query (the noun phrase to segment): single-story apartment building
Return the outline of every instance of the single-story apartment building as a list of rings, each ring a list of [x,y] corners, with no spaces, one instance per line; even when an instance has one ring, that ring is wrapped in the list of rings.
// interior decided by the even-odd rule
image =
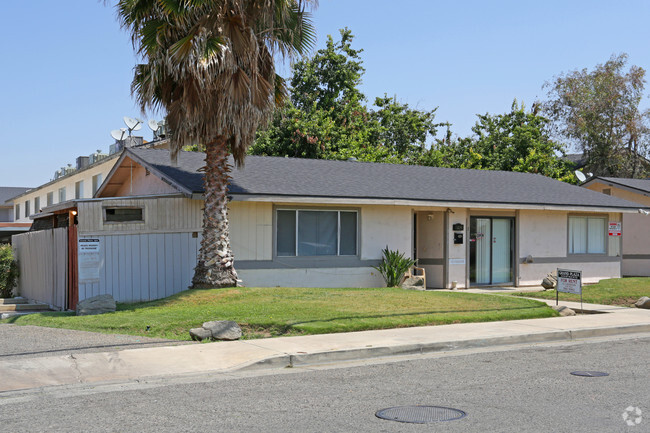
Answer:
[[[626,233],[634,233],[633,236],[624,236],[622,240],[622,276],[650,276],[650,216],[643,213],[623,214],[622,225]],[[650,179],[634,179],[607,177],[594,177],[589,179],[581,185],[585,188],[615,197],[638,203],[640,207],[646,208],[650,206]]]
[[[582,270],[584,282],[621,276],[621,236],[608,236],[608,223],[621,221],[624,213],[638,213],[640,205],[534,174],[356,162],[248,156],[243,169],[233,169],[229,195],[230,236],[238,272],[245,286],[359,287],[384,285],[381,277],[375,269],[386,246],[414,258],[425,268],[429,288],[536,285],[557,267]],[[201,238],[203,195],[202,168],[205,154],[197,152],[180,152],[177,163],[172,165],[167,149],[126,148],[93,198],[69,201],[43,210],[47,213],[74,212],[78,239],[78,299],[110,292],[119,302],[161,298],[189,287]]]

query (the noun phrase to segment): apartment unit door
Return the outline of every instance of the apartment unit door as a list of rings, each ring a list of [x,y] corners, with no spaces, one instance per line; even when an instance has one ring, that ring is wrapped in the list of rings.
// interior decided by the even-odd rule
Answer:
[[[470,217],[470,284],[477,285],[497,285],[513,283],[514,219],[499,217]]]

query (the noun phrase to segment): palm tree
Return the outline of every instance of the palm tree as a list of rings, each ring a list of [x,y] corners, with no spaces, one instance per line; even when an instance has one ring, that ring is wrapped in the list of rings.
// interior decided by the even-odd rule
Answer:
[[[227,205],[227,189],[230,177],[229,155],[233,156],[236,166],[243,165],[247,148],[252,144],[257,127],[267,121],[275,102],[287,94],[283,81],[275,74],[274,55],[279,54],[284,58],[303,53],[313,45],[316,37],[307,11],[317,0],[119,0],[117,6],[119,22],[130,32],[134,48],[145,62],[136,66],[131,90],[142,109],[165,109],[171,133],[170,142],[172,160],[176,159],[179,150],[185,145],[201,143],[206,151],[204,174],[205,203],[203,221],[203,237],[192,283],[194,287],[231,287],[237,285],[237,274],[233,266],[234,258],[230,245]]]

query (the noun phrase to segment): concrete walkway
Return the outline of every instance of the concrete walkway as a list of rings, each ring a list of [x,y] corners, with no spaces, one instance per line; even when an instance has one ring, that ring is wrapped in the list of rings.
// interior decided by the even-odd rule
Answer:
[[[381,357],[513,344],[558,341],[623,334],[650,332],[650,310],[587,304],[583,304],[584,309],[608,314],[587,314],[569,317],[434,326],[306,336],[288,337],[151,348],[0,361],[0,400],[5,392],[63,385],[113,383],[134,381],[138,379],[188,375],[223,373],[244,369],[277,368]],[[580,303],[560,302],[570,308],[579,308]]]

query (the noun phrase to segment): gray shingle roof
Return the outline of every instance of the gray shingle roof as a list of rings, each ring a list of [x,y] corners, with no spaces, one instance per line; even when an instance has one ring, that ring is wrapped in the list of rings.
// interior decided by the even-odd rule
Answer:
[[[0,187],[0,206],[7,204],[6,201],[24,193],[31,188],[25,187]]]
[[[598,179],[615,184],[624,186],[638,190],[642,192],[650,193],[650,179],[632,179],[626,178],[604,177],[597,177],[592,180],[598,180]]]
[[[369,199],[395,199],[448,202],[548,205],[638,209],[639,205],[631,202],[558,181],[536,174],[496,171],[474,170],[359,162],[285,158],[278,157],[247,156],[244,169],[233,169],[230,194]],[[129,149],[136,157],[157,170],[192,193],[203,193],[202,174],[196,171],[204,165],[204,154],[196,152],[180,152],[177,167],[171,164],[168,150],[152,149]]]

